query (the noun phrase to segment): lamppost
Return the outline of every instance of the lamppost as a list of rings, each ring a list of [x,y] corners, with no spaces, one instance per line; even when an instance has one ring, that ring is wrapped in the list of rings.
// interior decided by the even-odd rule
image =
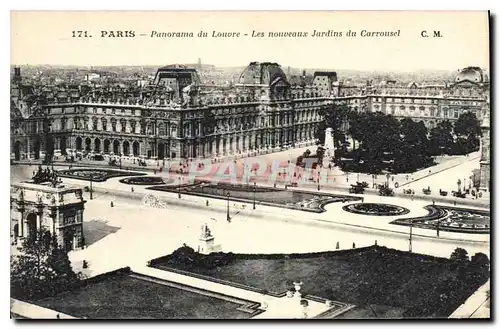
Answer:
[[[318,185],[317,188],[319,192],[320,190],[320,171],[318,171]]]
[[[387,187],[389,187],[389,183],[390,175],[389,172],[386,176],[387,180]]]
[[[372,174],[372,185],[373,189],[375,186],[374,179],[375,181],[375,176],[376,175]]]
[[[412,233],[413,223],[410,219],[410,228],[409,243],[409,252],[412,252]]]
[[[254,198],[253,199],[253,210],[257,209],[256,208],[256,183],[254,180],[253,194]]]
[[[458,179],[457,184],[457,192],[460,192],[461,188],[461,181],[462,180]]]
[[[181,187],[181,177],[179,174],[178,179],[178,197],[180,200],[181,196],[181,191],[180,193]]]
[[[91,172],[90,179],[90,200],[94,199],[93,198],[93,189],[92,185],[93,181],[93,175]]]
[[[440,235],[440,221],[438,218],[437,223],[437,229],[436,234],[437,232],[437,237],[441,236]]]
[[[227,214],[226,219],[229,224],[231,221],[229,209],[230,195],[229,191],[228,193],[227,191]]]

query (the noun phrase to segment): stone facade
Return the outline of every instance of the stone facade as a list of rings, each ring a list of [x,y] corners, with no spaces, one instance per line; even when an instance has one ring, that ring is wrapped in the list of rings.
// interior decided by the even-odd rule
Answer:
[[[13,159],[40,158],[49,145],[53,145],[56,154],[71,154],[82,151],[134,157],[183,159],[240,156],[272,152],[296,146],[310,145],[315,142],[315,132],[321,119],[320,110],[333,104],[328,87],[321,93],[312,86],[292,87],[278,64],[253,62],[244,70],[236,84],[228,86],[205,85],[201,83],[196,70],[178,65],[171,65],[159,69],[152,85],[127,89],[119,88],[89,88],[82,86],[67,87],[63,89],[47,88],[37,91],[36,87],[13,83],[11,111],[11,154]]]
[[[481,148],[480,171],[480,189],[484,191],[490,191],[491,187],[490,165],[491,161],[490,152],[490,118],[488,113],[485,117],[481,126],[482,133],[481,140]]]
[[[469,111],[475,113],[478,119],[482,120],[485,113],[489,111],[490,87],[489,79],[484,71],[476,67],[468,67],[458,72],[453,81],[445,82],[441,84],[418,84],[414,82],[403,86],[394,81],[382,81],[378,85],[367,81],[366,85],[359,86],[340,83],[338,95],[334,97],[336,104],[344,104],[356,111],[369,112],[381,112],[392,115],[399,119],[409,117],[418,122],[421,121],[430,129],[436,126],[439,122],[447,120],[452,122],[457,120],[463,111]]]
[[[16,183],[11,185],[10,197],[11,213],[11,236],[14,241],[20,242],[25,238],[35,235],[38,230],[42,227],[56,235],[59,245],[68,250],[79,249],[83,247],[84,240],[83,233],[83,216],[85,199],[83,201],[82,189],[78,188],[53,187],[49,186],[29,183]]]

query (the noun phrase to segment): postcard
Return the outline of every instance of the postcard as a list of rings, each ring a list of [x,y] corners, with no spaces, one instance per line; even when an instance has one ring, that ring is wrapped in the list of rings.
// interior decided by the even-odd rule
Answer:
[[[10,315],[14,319],[372,319],[490,319],[490,187],[490,13],[481,11],[11,11],[10,201],[11,281]]]

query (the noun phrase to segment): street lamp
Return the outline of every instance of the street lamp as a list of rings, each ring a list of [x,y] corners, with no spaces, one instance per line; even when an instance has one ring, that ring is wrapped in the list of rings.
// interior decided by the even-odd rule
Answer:
[[[93,175],[91,172],[90,179],[90,200],[94,199],[93,198],[93,189],[92,185],[93,179]]]
[[[254,193],[253,204],[253,210],[257,209],[256,208],[256,183],[254,180],[253,195]]]
[[[181,196],[181,191],[180,193],[181,187],[181,178],[182,177],[178,176],[178,197],[180,200]]]
[[[436,234],[437,232],[437,237],[441,236],[440,235],[440,221],[438,218],[437,223],[437,229]]]
[[[229,191],[228,193],[227,191],[227,214],[226,219],[229,224],[231,221],[229,209],[230,195]]]
[[[412,252],[412,233],[413,223],[410,219],[410,228],[409,243],[409,252]]]

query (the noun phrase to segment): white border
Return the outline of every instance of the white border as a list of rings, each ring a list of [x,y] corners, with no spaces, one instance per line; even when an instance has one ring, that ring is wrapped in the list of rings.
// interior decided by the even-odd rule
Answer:
[[[1,40],[1,52],[4,64],[3,69],[1,103],[5,106],[1,114],[4,118],[0,121],[4,126],[0,131],[4,136],[0,151],[3,158],[1,162],[4,175],[0,176],[2,188],[0,198],[6,215],[3,219],[2,242],[5,237],[5,252],[0,253],[2,255],[1,264],[6,267],[2,272],[2,277],[4,297],[0,309],[5,312],[1,320],[3,328],[11,328],[17,325],[14,321],[10,320],[7,315],[7,309],[10,305],[9,266],[10,249],[8,245],[9,216],[7,212],[9,208],[7,202],[8,192],[7,187],[10,180],[7,157],[9,153],[10,131],[9,123],[10,89],[10,64],[10,49],[6,46],[10,44],[10,10],[491,10],[493,14],[499,14],[498,8],[500,1],[490,0],[457,1],[419,0],[410,1],[371,0],[320,1],[316,0],[299,1],[295,0],[281,1],[257,0],[241,2],[222,0],[205,1],[201,0],[186,0],[173,2],[161,0],[119,1],[115,3],[103,0],[91,0],[70,2],[62,0],[26,0],[13,2],[2,1],[1,22],[3,26],[0,30]],[[322,322],[320,325],[350,328],[368,325],[373,326],[374,322],[356,322],[328,323]],[[208,325],[200,322],[187,324],[177,323],[158,323],[171,327]],[[272,326],[286,326],[290,323],[269,323],[253,322],[249,325],[262,327]],[[412,326],[422,324],[418,322],[392,323],[383,322],[376,325]],[[445,323],[425,323],[426,327],[432,328],[443,325],[452,326],[455,322]],[[208,324],[212,326],[231,325],[238,325],[242,322],[218,322]],[[22,326],[25,328],[35,328],[39,326],[50,326],[54,323],[37,323]],[[104,328],[117,323],[90,323],[91,327]],[[117,325],[128,325],[135,328],[142,328],[144,323],[133,323],[121,322]],[[299,322],[290,324],[302,326],[310,326],[319,324]],[[492,74],[495,84],[494,94],[498,96],[498,87],[496,83],[496,74]],[[495,226],[495,238],[499,226],[498,222]],[[473,324],[460,323],[469,327]],[[498,304],[495,297],[494,305]],[[495,29],[499,24],[497,19]],[[495,265],[498,257],[494,258]]]

